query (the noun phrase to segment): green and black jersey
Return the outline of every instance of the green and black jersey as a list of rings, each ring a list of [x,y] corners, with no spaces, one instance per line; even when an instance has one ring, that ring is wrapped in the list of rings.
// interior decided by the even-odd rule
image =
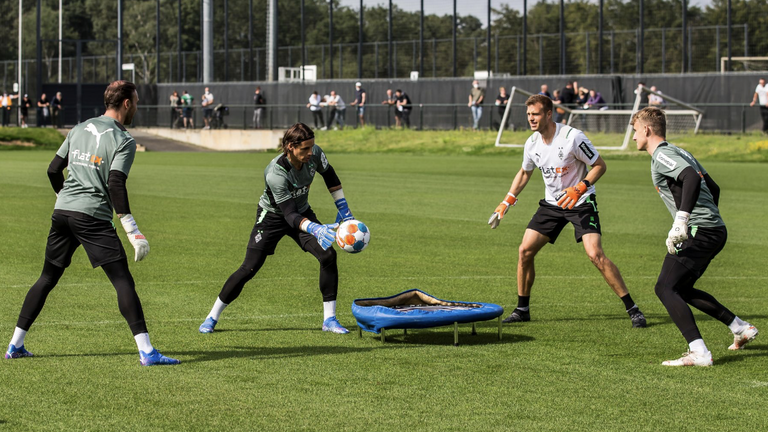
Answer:
[[[265,182],[265,189],[259,201],[259,205],[264,209],[270,212],[282,215],[279,204],[294,198],[298,213],[303,213],[309,208],[308,197],[310,186],[316,173],[324,173],[329,167],[328,161],[323,151],[318,145],[314,145],[312,155],[309,162],[303,164],[301,169],[296,169],[290,162],[286,154],[282,154],[276,157],[269,163],[264,172]]]
[[[68,173],[63,189],[58,194],[55,209],[80,212],[102,220],[113,220],[113,207],[108,188],[109,171],[116,170],[128,175],[135,157],[136,143],[124,126],[111,117],[101,115],[79,124],[72,129],[57,152],[58,156],[68,161],[67,169]]]
[[[682,183],[678,178],[682,171],[690,166],[698,173],[701,179],[701,189],[689,220],[689,225],[699,227],[716,227],[725,225],[720,215],[719,210],[714,201],[713,196],[704,179],[707,172],[699,162],[688,152],[671,144],[664,142],[653,152],[651,170],[653,182],[659,195],[673,217],[680,207],[682,192]]]

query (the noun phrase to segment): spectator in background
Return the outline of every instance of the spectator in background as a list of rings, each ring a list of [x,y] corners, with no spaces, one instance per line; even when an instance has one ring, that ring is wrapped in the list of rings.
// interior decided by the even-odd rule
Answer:
[[[758,84],[755,89],[752,102],[751,101],[750,106],[754,106],[759,101],[760,112],[763,123],[762,131],[764,134],[768,134],[768,87],[766,86],[766,82],[764,78],[760,78]]]
[[[500,122],[503,121],[503,116],[509,101],[509,96],[506,91],[505,87],[499,87],[499,93],[495,101],[500,119]],[[501,122],[499,127],[506,127],[506,125],[501,126]]]
[[[262,125],[262,119],[265,108],[266,101],[261,92],[260,85],[255,90],[253,101],[255,106],[253,116],[253,129],[261,129]]]
[[[45,127],[49,124],[50,116],[50,103],[45,93],[43,93],[37,103],[39,115],[38,116],[38,127]]]
[[[578,89],[576,81],[568,81],[565,86],[560,92],[560,101],[562,105],[568,108],[574,108],[576,102]]]
[[[552,95],[548,92],[548,87],[546,84],[542,84],[540,88],[540,90],[539,94],[542,95],[546,96],[551,99],[553,99]]]
[[[327,130],[324,120],[323,112],[322,111],[322,107],[324,104],[323,98],[319,96],[318,92],[314,91],[310,97],[307,106],[310,110],[313,116],[313,118],[315,129]],[[321,125],[318,127],[318,123]]]
[[[52,112],[53,116],[53,125],[57,128],[63,128],[63,105],[62,96],[61,92],[57,92],[54,98],[51,103]]]
[[[181,100],[177,91],[174,91],[169,98],[171,110],[171,129],[179,127],[179,123],[181,120]]]
[[[383,105],[388,105],[396,108],[397,100],[393,93],[391,89],[387,89],[386,93],[388,97],[380,103]],[[402,118],[401,111],[394,109],[396,125],[395,126],[399,128],[401,125],[401,120]]]
[[[605,102],[600,93],[594,90],[589,90],[589,97],[587,101],[584,106],[585,109],[594,109],[603,110],[609,108],[605,104]]]
[[[181,99],[183,106],[183,120],[184,128],[187,129],[188,127],[194,129],[193,114],[193,109],[194,97],[185,90],[184,89]]]
[[[648,93],[645,92],[640,90],[641,86],[645,87],[645,83],[641,81],[640,83],[639,81],[637,87],[634,92],[637,96],[638,92],[640,95],[640,106],[647,106],[649,103],[649,97]]]
[[[554,119],[555,123],[565,123],[565,111],[560,107],[562,104],[562,96],[560,90],[554,90],[553,95],[553,99]]]
[[[214,96],[210,92],[207,86],[201,100],[201,106],[203,107],[204,121],[205,125],[204,129],[210,129],[210,124],[213,111]]]
[[[468,100],[468,105],[471,109],[473,121],[473,130],[478,130],[479,122],[482,116],[482,107],[481,105],[484,99],[485,89],[481,88],[478,81],[474,80],[472,84],[473,88],[471,89],[470,94]]]
[[[2,109],[2,126],[5,127],[10,125],[10,117],[12,109],[12,100],[19,96],[10,95],[4,92],[0,100],[0,109]]]
[[[335,91],[331,91],[329,97],[327,101],[327,105],[331,107],[330,116],[328,126],[332,126],[334,119],[337,123],[339,129],[343,129],[345,122],[346,105],[342,98]],[[335,126],[334,130],[338,129]]]
[[[20,124],[21,128],[28,128],[27,119],[28,119],[29,109],[32,105],[32,101],[31,101],[26,93],[20,103]]]
[[[584,106],[587,102],[589,98],[589,89],[585,88],[586,87],[582,87],[578,89],[578,98],[576,99],[576,103],[579,108],[585,108]]]
[[[357,107],[356,110],[359,120],[360,127],[365,127],[364,113],[365,111],[365,104],[367,100],[367,95],[365,90],[361,86],[361,82],[356,82],[355,87],[356,88],[354,101],[350,105]]]
[[[397,99],[396,108],[401,113],[402,119],[402,123],[406,128],[410,128],[410,115],[412,108],[411,100],[408,95],[398,88],[395,93],[396,99]]]
[[[666,103],[662,97],[652,93],[648,95],[648,106],[654,106],[659,108],[663,108]],[[655,87],[651,85],[650,90],[660,94],[663,93]]]

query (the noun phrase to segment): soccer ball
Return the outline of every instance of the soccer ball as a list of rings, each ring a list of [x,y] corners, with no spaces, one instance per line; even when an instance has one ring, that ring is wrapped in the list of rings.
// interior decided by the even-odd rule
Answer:
[[[343,250],[350,253],[358,253],[364,250],[367,246],[370,240],[370,232],[368,228],[363,222],[356,220],[350,220],[342,223],[338,228],[336,234],[336,241],[339,247]]]

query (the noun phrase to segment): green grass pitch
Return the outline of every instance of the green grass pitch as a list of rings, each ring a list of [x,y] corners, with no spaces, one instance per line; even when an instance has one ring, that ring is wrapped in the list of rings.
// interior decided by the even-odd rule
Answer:
[[[664,240],[672,220],[651,185],[648,157],[608,161],[608,172],[597,184],[605,252],[620,268],[632,294],[648,317],[649,328],[633,330],[622,306],[566,228],[555,246],[547,246],[538,257],[530,324],[505,326],[502,342],[496,340],[495,321],[478,324],[478,336],[471,336],[468,324],[460,328],[460,346],[454,348],[452,327],[391,333],[385,345],[373,334],[334,335],[321,332],[322,311],[316,261],[286,239],[237,301],[225,311],[214,335],[196,332],[226,278],[240,265],[263,187],[263,168],[275,154],[189,154],[139,153],[128,183],[133,214],[152,247],[147,260],[130,264],[145,311],[152,341],[163,353],[183,360],[181,366],[142,368],[129,329],[117,310],[116,295],[101,270],[92,270],[81,248],[25,341],[36,358],[0,362],[0,430],[372,430],[496,431],[635,430],[766,430],[768,334],[738,352],[727,351],[731,333],[717,321],[696,312],[699,326],[716,362],[713,368],[662,368],[661,361],[676,357],[688,347],[652,290],[665,252]],[[382,154],[328,154],[342,181],[353,213],[370,227],[373,239],[364,254],[339,254],[340,282],[338,310],[341,323],[355,329],[349,305],[354,298],[389,295],[416,287],[443,299],[491,302],[514,308],[517,246],[544,190],[538,173],[496,231],[485,224],[521,164],[519,152],[489,156]],[[698,284],[742,317],[768,333],[766,201],[767,165],[710,161],[703,163],[722,188],[721,208],[729,230],[729,243]],[[0,342],[9,341],[23,298],[40,273],[54,197],[44,171],[54,152],[2,152],[0,159]],[[332,221],[336,209],[319,178],[309,200],[322,220]]]

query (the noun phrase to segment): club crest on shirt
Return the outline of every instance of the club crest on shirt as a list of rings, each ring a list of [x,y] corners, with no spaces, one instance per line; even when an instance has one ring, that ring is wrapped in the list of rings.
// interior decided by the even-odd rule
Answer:
[[[560,160],[563,160],[564,156],[563,151],[563,147],[559,147],[559,151],[558,156]]]

